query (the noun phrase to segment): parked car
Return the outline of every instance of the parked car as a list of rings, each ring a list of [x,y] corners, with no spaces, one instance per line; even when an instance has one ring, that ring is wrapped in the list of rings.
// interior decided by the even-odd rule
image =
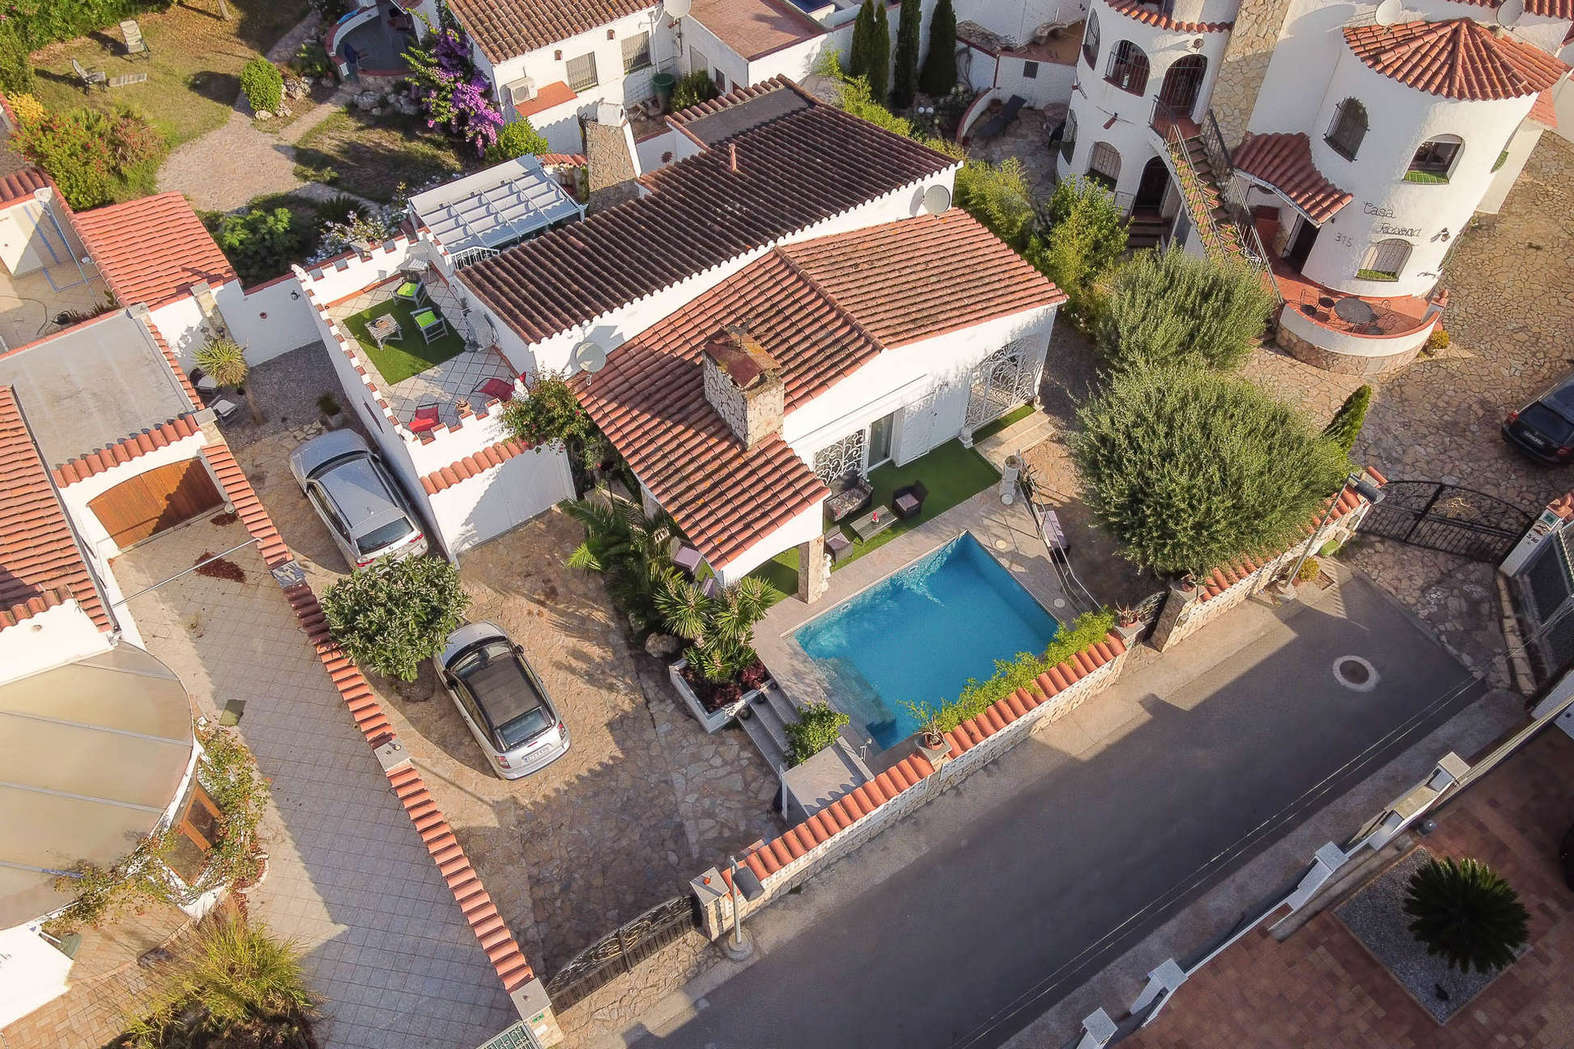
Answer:
[[[495,772],[505,779],[519,779],[543,768],[570,750],[570,734],[551,702],[547,690],[524,657],[523,649],[494,624],[483,622],[464,625],[450,635],[435,662],[438,675]]]
[[[1505,438],[1531,457],[1541,462],[1555,465],[1569,463],[1574,456],[1574,376],[1570,376],[1532,402],[1507,416],[1502,427]]]
[[[428,545],[417,516],[406,496],[365,440],[351,430],[336,430],[321,435],[297,447],[290,456],[290,470],[330,532],[349,565],[360,568],[386,556],[404,557],[425,554]]]

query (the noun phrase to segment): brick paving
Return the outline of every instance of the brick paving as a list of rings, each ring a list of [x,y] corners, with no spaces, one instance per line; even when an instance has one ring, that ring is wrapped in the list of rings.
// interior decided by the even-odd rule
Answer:
[[[1427,848],[1439,856],[1471,856],[1485,861],[1514,885],[1531,914],[1531,948],[1444,1026],[1438,1025],[1326,909],[1282,944],[1263,932],[1253,933],[1185,984],[1149,1029],[1122,1043],[1123,1049],[1211,1049],[1234,1045],[1266,1049],[1346,1049],[1353,1046],[1380,1046],[1384,1049],[1476,1049],[1488,1045],[1541,1049],[1567,1049],[1574,1026],[1574,997],[1567,992],[1568,969],[1574,962],[1574,895],[1562,882],[1556,863],[1557,845],[1571,818],[1567,800],[1574,791],[1574,741],[1554,728],[1464,793],[1440,818],[1438,830],[1424,840]]]

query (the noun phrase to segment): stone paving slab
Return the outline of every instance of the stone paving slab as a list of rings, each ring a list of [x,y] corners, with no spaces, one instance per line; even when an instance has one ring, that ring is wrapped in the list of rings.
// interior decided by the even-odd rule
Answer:
[[[280,935],[301,941],[311,983],[327,1000],[322,1042],[331,1047],[457,1046],[478,1044],[518,1018],[495,973],[314,653],[259,556],[249,548],[230,557],[247,575],[244,583],[189,574],[131,601],[130,610],[150,651],[177,671],[199,710],[210,717],[232,700],[247,703],[238,728],[271,783],[273,803],[264,826],[270,865],[266,881],[251,894],[252,913]],[[248,538],[243,525],[199,519],[136,547],[112,564],[119,584],[128,594],[190,567],[203,553],[226,550]]]

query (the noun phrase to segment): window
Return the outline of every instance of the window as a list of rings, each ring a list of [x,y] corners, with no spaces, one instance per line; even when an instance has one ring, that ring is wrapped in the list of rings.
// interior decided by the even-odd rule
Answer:
[[[621,45],[624,73],[630,73],[647,68],[652,64],[649,32],[642,32],[623,39]]]
[[[1075,112],[1068,112],[1064,127],[1061,145],[1061,156],[1068,164],[1072,159],[1076,145],[1077,125]]]
[[[1347,160],[1354,160],[1368,128],[1367,115],[1364,106],[1357,100],[1352,98],[1342,101],[1336,109],[1332,123],[1325,137],[1326,143]]]
[[[1090,11],[1086,19],[1084,40],[1082,46],[1082,56],[1090,67],[1096,67],[1100,43],[1098,19],[1095,12]]]
[[[1444,135],[1424,142],[1416,151],[1405,176],[1405,181],[1436,184],[1448,182],[1451,170],[1462,148],[1462,141],[1458,136]]]
[[[1121,40],[1112,52],[1106,77],[1107,81],[1124,90],[1139,96],[1145,93],[1149,72],[1149,60],[1143,51],[1131,41]]]
[[[194,776],[185,809],[172,831],[166,865],[189,885],[194,884],[206,868],[208,853],[219,840],[221,819],[218,809]]]
[[[594,87],[599,83],[594,52],[569,59],[566,64],[566,73],[568,85],[576,94]]]
[[[1026,79],[1036,79],[1039,67],[1039,63],[1035,61],[1025,61],[1023,67],[1023,77]]]
[[[1089,161],[1088,178],[1113,192],[1118,181],[1121,167],[1121,158],[1119,152],[1107,142],[1096,142],[1092,148]]]
[[[713,72],[713,78],[718,94],[724,94],[728,91],[726,76],[718,69]]]
[[[1397,281],[1412,249],[1409,242],[1395,238],[1390,238],[1374,243],[1369,249],[1357,276],[1363,279],[1386,281]]]

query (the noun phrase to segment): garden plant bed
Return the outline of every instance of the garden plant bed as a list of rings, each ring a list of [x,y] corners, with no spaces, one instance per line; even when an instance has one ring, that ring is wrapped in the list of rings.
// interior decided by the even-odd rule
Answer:
[[[113,24],[93,34],[47,46],[31,56],[37,74],[32,93],[51,112],[86,106],[107,110],[118,104],[138,108],[167,139],[172,148],[226,123],[240,92],[239,72],[248,60],[264,52],[310,11],[306,0],[228,0],[231,20],[221,18],[216,4],[174,5],[166,13],[147,13],[136,16],[151,53],[147,58],[125,58],[118,28]],[[143,83],[85,94],[70,65],[73,57],[87,69],[103,70],[110,78],[127,74],[148,73]]]
[[[389,300],[345,319],[345,324],[359,342],[361,351],[376,367],[385,384],[392,386],[454,357],[466,349],[463,339],[454,329],[451,321],[448,333],[428,343],[424,340],[415,324],[411,307],[402,301]],[[386,341],[380,348],[368,332],[367,325],[371,320],[390,313],[397,317],[402,329],[402,339]]]
[[[295,159],[299,166],[315,169],[331,168],[338,175],[332,184],[358,195],[382,202],[392,201],[402,189],[410,193],[436,180],[447,180],[467,170],[479,169],[481,161],[467,150],[463,157],[456,151],[454,143],[442,134],[427,128],[423,119],[386,116],[379,118],[349,111],[336,113],[301,137],[296,146]]]
[[[1428,954],[1424,945],[1408,930],[1410,919],[1402,910],[1409,878],[1433,856],[1426,848],[1416,848],[1336,909],[1337,916],[1356,940],[1391,974],[1404,990],[1439,1024],[1448,1022],[1505,970],[1466,973],[1453,969],[1441,958]],[[1439,987],[1448,995],[1446,1001],[1437,994]]]

